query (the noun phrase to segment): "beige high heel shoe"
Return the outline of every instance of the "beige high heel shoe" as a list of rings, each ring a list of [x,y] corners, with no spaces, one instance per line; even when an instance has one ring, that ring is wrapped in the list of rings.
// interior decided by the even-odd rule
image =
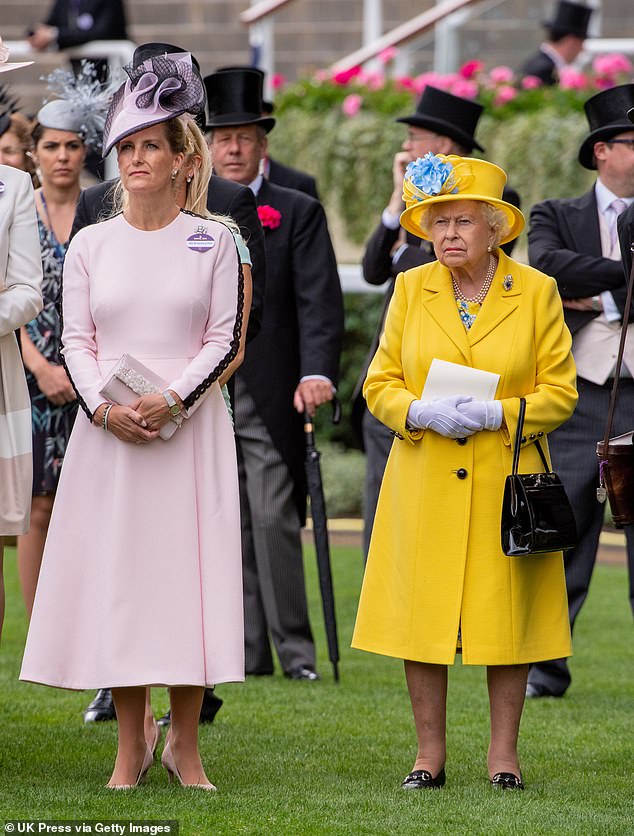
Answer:
[[[147,747],[143,762],[135,783],[133,784],[112,784],[109,782],[106,786],[107,789],[116,790],[128,790],[136,787],[145,782],[147,773],[153,762],[153,753],[149,747]]]
[[[175,762],[170,746],[170,741],[168,741],[164,748],[161,759],[161,763],[167,771],[170,784],[173,780],[177,780],[182,787],[190,788],[195,788],[207,791],[216,791],[216,787],[209,782],[205,783],[184,783]]]
[[[148,747],[151,751],[153,756],[155,755],[158,744],[160,740],[161,732],[160,726],[154,718],[153,727],[153,738],[151,743],[148,743]]]

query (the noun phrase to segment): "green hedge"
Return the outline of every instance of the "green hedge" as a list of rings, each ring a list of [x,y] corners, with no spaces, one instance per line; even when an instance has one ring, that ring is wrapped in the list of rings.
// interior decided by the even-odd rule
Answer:
[[[270,137],[271,153],[281,161],[307,171],[317,177],[321,195],[328,212],[342,223],[344,235],[354,244],[362,245],[372,231],[391,193],[391,171],[393,154],[399,149],[405,134],[404,126],[386,114],[361,111],[357,116],[349,118],[336,109],[326,113],[307,112],[287,107]],[[479,140],[487,150],[485,157],[506,169],[510,183],[519,191],[527,217],[533,204],[546,198],[570,196],[584,191],[592,181],[592,174],[581,167],[577,160],[578,148],[588,129],[584,116],[574,110],[561,110],[551,105],[535,112],[521,113],[502,121],[487,115],[482,118],[478,133]]]

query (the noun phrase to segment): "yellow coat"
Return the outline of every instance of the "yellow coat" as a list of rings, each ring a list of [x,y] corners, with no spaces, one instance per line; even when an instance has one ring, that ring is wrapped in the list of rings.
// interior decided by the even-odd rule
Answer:
[[[364,392],[370,411],[397,434],[390,454],[380,494],[354,634],[353,647],[400,658],[438,664],[453,663],[459,627],[464,664],[517,664],[568,656],[571,649],[562,553],[509,559],[500,549],[500,515],[505,477],[511,470],[512,447],[521,396],[526,396],[525,442],[520,458],[520,473],[544,470],[533,442],[537,437],[546,448],[546,435],[572,415],[577,399],[570,335],[564,323],[562,306],[554,280],[532,268],[517,263],[498,250],[499,264],[490,290],[471,330],[467,332],[459,317],[448,270],[437,262],[399,274],[380,343],[365,380]],[[420,396],[433,357],[500,374],[496,398],[502,401],[504,420],[499,432],[480,431],[462,443],[430,431],[408,431],[405,425],[409,404]],[[462,467],[468,472],[463,480],[456,475]]]

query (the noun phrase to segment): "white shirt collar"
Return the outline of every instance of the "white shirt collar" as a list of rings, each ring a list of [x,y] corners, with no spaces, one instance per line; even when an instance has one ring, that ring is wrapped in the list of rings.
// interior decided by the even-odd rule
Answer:
[[[559,69],[568,66],[567,63],[560,54],[553,46],[546,42],[545,42],[540,45],[540,50],[552,60],[556,68]]]
[[[595,186],[595,193],[598,211],[603,215],[611,204],[617,197],[598,177]],[[634,201],[634,198],[630,197],[631,198],[622,198],[628,207]]]
[[[258,174],[257,176],[248,186],[252,191],[257,198],[257,196],[262,184],[264,178],[262,174]]]

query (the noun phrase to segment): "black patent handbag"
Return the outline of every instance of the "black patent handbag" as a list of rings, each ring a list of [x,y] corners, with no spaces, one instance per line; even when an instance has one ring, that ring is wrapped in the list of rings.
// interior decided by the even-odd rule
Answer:
[[[518,468],[526,405],[525,399],[521,398],[513,455],[512,473],[506,477],[502,507],[501,530],[502,551],[508,556],[521,556],[554,552],[573,548],[577,541],[576,525],[572,508],[560,479],[550,468],[538,440],[535,443],[545,469],[543,473],[519,474]]]

